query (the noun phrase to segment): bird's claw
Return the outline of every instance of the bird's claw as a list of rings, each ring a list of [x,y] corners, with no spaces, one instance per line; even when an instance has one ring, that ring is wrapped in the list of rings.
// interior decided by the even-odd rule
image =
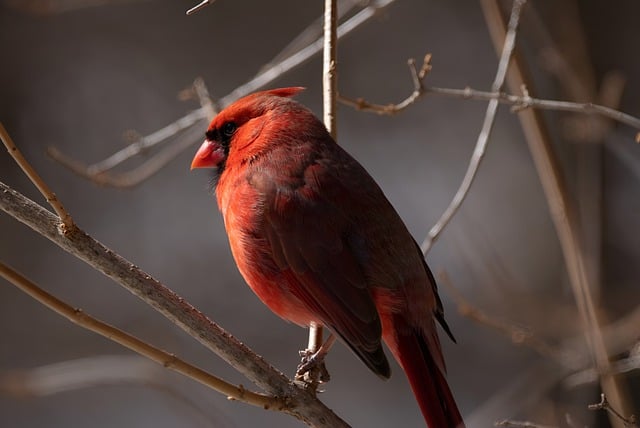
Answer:
[[[322,383],[328,382],[330,379],[330,375],[323,360],[327,353],[319,351],[314,352],[306,349],[299,351],[301,361],[296,370],[295,379],[309,383],[317,382]]]

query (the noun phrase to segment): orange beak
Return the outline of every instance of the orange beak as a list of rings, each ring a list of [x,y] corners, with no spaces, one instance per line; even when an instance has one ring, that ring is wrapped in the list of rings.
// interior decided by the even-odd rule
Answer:
[[[191,170],[198,168],[212,168],[216,167],[225,159],[226,155],[222,146],[214,141],[205,140],[194,156],[191,165]]]

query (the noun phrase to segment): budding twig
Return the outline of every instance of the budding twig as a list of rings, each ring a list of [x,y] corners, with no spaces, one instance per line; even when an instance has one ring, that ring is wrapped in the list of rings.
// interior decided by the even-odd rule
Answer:
[[[73,220],[56,196],[49,187],[21,153],[2,124],[0,122],[0,138],[4,144],[9,153],[27,176],[40,192],[45,199],[53,209],[61,220],[62,224],[67,231],[75,227]]]

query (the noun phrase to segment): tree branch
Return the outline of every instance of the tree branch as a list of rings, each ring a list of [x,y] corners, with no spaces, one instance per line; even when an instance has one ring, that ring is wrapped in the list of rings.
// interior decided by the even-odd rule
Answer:
[[[611,415],[619,420],[623,423],[625,427],[630,428],[637,428],[636,419],[634,415],[632,415],[628,418],[624,416],[610,405],[604,393],[601,393],[601,401],[598,403],[589,405],[588,408],[590,410],[605,410]]]
[[[37,204],[0,182],[0,208],[41,235],[47,238],[69,253],[82,260],[118,283],[147,303],[206,347],[214,352],[267,393],[287,399],[287,406],[283,411],[314,427],[349,427],[346,423],[309,392],[293,383],[289,379],[183,299],[160,283],[150,275],[109,249],[77,227],[65,233],[60,229],[58,218]]]
[[[579,240],[577,217],[572,202],[568,196],[558,161],[549,141],[542,119],[535,110],[524,110],[518,115],[548,203],[551,217],[556,230],[567,269],[571,286],[589,347],[596,366],[606,372],[609,367],[608,355],[590,292],[589,279],[586,273],[583,249]],[[481,5],[490,30],[494,46],[497,50],[505,38],[505,26],[498,2],[494,0],[482,0]],[[507,78],[508,83],[512,90],[527,84],[521,61],[517,56]],[[623,397],[612,377],[604,374],[601,378],[601,385],[614,402],[618,408],[622,408]],[[617,421],[611,420],[612,424],[617,425]]]
[[[73,323],[98,334],[131,350],[167,368],[183,375],[228,396],[229,398],[241,401],[255,406],[278,411],[283,410],[286,405],[283,399],[252,392],[240,387],[231,384],[196,367],[185,362],[174,355],[170,354],[89,315],[79,308],[75,308],[42,289],[25,277],[0,261],[0,276],[8,281],[37,301]]]
[[[117,152],[103,161],[90,165],[71,158],[54,148],[49,148],[48,152],[50,156],[75,173],[98,184],[116,187],[129,187],[137,185],[157,172],[184,150],[194,143],[190,136],[175,143],[176,147],[168,148],[154,156],[146,162],[130,171],[120,174],[111,172],[112,168],[156,145],[164,142],[185,129],[195,127],[200,120],[211,118],[210,109],[203,106],[172,123]],[[215,105],[219,109],[242,97],[262,88],[289,71],[302,64],[322,50],[324,38],[320,37],[311,43],[297,50],[264,70],[248,81],[217,101]],[[394,2],[396,0],[378,0],[372,2],[339,26],[336,35],[338,39],[344,37],[368,21]],[[199,6],[214,2],[205,0]],[[201,130],[196,131],[202,135]]]
[[[492,98],[488,104],[482,128],[478,137],[475,148],[466,173],[460,186],[449,205],[438,221],[430,230],[427,236],[423,241],[421,247],[422,251],[426,255],[444,228],[448,224],[460,207],[471,187],[485,153],[491,131],[495,122],[498,105],[498,100]],[[515,45],[516,36],[521,10],[527,0],[514,0],[507,32],[504,42],[495,78],[492,87],[492,92],[500,92],[505,80],[508,67]]]
[[[385,115],[393,115],[401,112],[426,94],[438,95],[453,98],[486,101],[497,100],[499,103],[512,106],[512,112],[518,112],[529,107],[541,110],[562,111],[601,116],[640,130],[640,119],[631,115],[609,107],[590,102],[583,103],[536,98],[526,94],[521,96],[498,91],[482,91],[467,87],[463,89],[424,86],[422,90],[418,92],[414,90],[408,97],[396,104],[377,104],[368,102],[360,98],[355,99],[340,95],[338,100],[342,103],[361,111]]]
[[[64,227],[69,230],[75,227],[71,217],[56,196],[49,187],[24,157],[13,141],[1,122],[0,124],[0,138],[11,156],[39,191],[45,199],[54,210],[60,219]]]

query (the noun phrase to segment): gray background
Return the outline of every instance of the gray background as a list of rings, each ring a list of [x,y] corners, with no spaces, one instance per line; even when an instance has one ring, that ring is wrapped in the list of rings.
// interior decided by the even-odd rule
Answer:
[[[298,363],[297,350],[306,344],[306,331],[282,321],[263,306],[244,283],[234,266],[206,172],[188,170],[197,143],[145,183],[130,190],[100,188],[48,159],[45,147],[52,145],[80,160],[94,162],[125,146],[121,134],[129,128],[147,135],[198,106],[177,100],[177,93],[202,75],[214,97],[223,96],[247,80],[322,12],[322,2],[222,0],[193,17],[183,15],[191,1],[150,1],[120,1],[58,13],[32,13],[24,9],[29,2],[0,3],[0,118],[24,153],[54,190],[83,229],[156,277],[289,375]],[[542,190],[516,117],[503,106],[483,165],[465,204],[427,257],[434,272],[446,271],[467,299],[507,324],[529,326],[540,337],[554,342],[576,334],[579,326],[561,254]],[[380,117],[339,107],[339,140],[374,176],[419,241],[438,218],[460,183],[482,122],[485,102],[427,97],[397,117]],[[401,0],[341,42],[339,49],[339,88],[343,94],[385,103],[399,101],[413,89],[405,60],[432,52],[434,68],[427,80],[429,85],[488,89],[498,64],[479,5],[474,1]],[[443,338],[451,385],[463,414],[483,427],[498,419],[514,417],[561,425],[564,412],[570,412],[585,425],[600,426],[584,408],[599,397],[594,385],[567,389],[556,383],[558,366],[526,348],[514,346],[509,338],[458,315],[448,291],[440,286],[448,321],[458,340],[457,346]],[[291,427],[301,425],[289,417],[233,402],[190,381],[171,374],[154,372],[152,385],[132,380],[33,398],[0,395],[0,427],[220,426],[224,427],[265,426]],[[248,382],[136,298],[8,216],[0,214],[0,258],[64,300],[236,383]],[[639,150],[633,143],[634,131],[620,125],[607,134],[602,150],[603,185],[602,300],[608,319],[614,320],[634,309],[638,302]],[[85,357],[128,354],[125,350],[60,318],[3,281],[0,285],[0,374]],[[404,376],[394,361],[392,380],[383,383],[340,344],[327,359],[332,378],[321,398],[355,427],[422,426],[422,419]],[[591,63],[597,80],[610,70],[620,70],[628,79],[620,109],[640,116],[637,1],[581,1],[578,16],[584,26]],[[321,116],[321,62],[318,56],[268,86],[302,85],[309,88],[297,98]],[[543,68],[531,23],[519,35],[543,97],[562,98],[561,84]],[[573,195],[578,147],[558,133],[566,116],[552,112],[546,115]],[[43,201],[6,153],[0,155],[0,180],[38,201]],[[553,33],[569,19],[554,1],[532,1]],[[502,393],[514,401],[492,407],[487,404]],[[550,375],[552,388],[541,394],[536,391]],[[631,391],[639,385],[632,372],[626,379]],[[518,383],[527,386],[514,393],[504,390]]]

